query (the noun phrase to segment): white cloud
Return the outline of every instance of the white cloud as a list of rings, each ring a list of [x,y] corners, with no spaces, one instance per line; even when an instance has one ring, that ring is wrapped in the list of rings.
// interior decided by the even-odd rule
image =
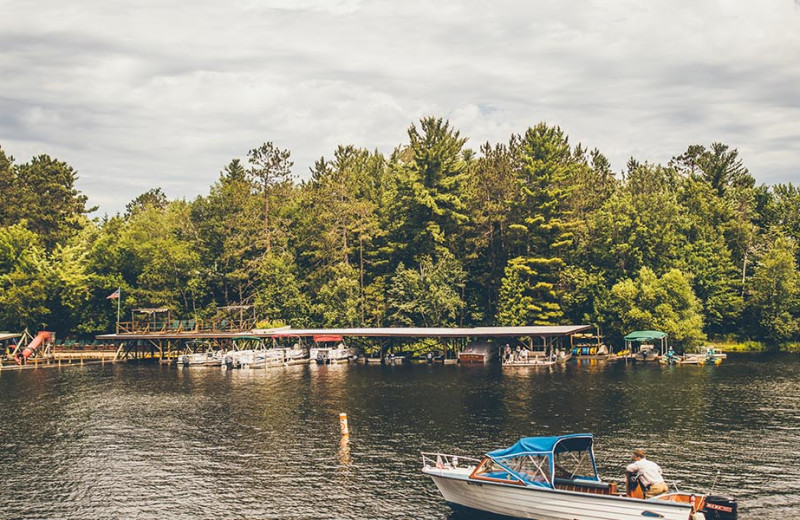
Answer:
[[[476,150],[484,141],[501,142],[541,120],[560,125],[574,141],[600,148],[619,170],[630,156],[658,162],[682,152],[689,144],[722,141],[740,150],[748,167],[761,183],[796,181],[800,136],[800,7],[790,0],[642,2],[638,0],[502,2],[471,1],[237,0],[230,2],[131,2],[88,0],[72,2],[6,0],[0,3],[0,144],[21,162],[44,152],[68,162],[80,172],[79,186],[102,211],[117,211],[140,192],[160,185],[171,197],[191,197],[205,192],[227,162],[268,139],[293,152],[296,173],[302,176],[320,155],[330,156],[337,144],[353,144],[387,152],[405,141],[407,127],[424,115],[446,116]]]

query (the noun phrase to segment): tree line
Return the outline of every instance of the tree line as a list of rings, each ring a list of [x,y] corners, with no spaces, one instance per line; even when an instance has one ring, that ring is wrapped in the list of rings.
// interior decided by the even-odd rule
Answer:
[[[447,120],[427,116],[408,128],[408,140],[387,155],[352,145],[342,146],[315,162],[307,179],[294,178],[290,152],[268,141],[225,165],[206,196],[169,200],[158,186],[131,200],[122,214],[94,218],[86,196],[74,187],[78,174],[70,165],[44,154],[20,165],[0,147],[0,329],[47,328],[62,334],[88,336],[113,330],[116,308],[105,297],[121,286],[123,312],[135,307],[169,307],[177,319],[211,318],[224,305],[253,304],[266,324],[300,327],[538,325],[576,323],[597,325],[613,341],[638,328],[664,330],[678,345],[693,346],[712,338],[757,339],[775,344],[799,340],[800,332],[800,251],[800,189],[791,184],[757,185],[736,149],[721,143],[691,146],[664,165],[632,159],[617,173],[599,150],[572,143],[562,129],[541,122],[499,144],[484,143],[475,150]]]

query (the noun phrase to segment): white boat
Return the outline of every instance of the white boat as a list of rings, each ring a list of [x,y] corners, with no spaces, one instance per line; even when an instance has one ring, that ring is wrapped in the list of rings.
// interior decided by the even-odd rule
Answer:
[[[266,365],[266,348],[261,338],[253,336],[242,336],[233,338],[232,347],[224,356],[224,364],[228,369],[241,368],[264,368]]]
[[[287,365],[306,364],[309,362],[309,356],[308,351],[298,347],[286,348],[274,349],[283,351],[283,364]]]
[[[511,351],[508,345],[502,352],[501,362],[504,367],[546,367],[555,365],[558,358],[554,355],[549,355],[546,351],[538,350],[530,350],[526,347],[516,351]]]
[[[346,363],[353,359],[355,352],[344,344],[342,337],[337,335],[318,335],[313,337],[315,343],[315,347],[309,349],[310,362],[320,364],[327,364]]]
[[[305,347],[302,337],[286,332],[280,332],[271,336],[273,341],[271,351],[272,353],[268,362],[271,366],[305,364],[309,363],[309,350]]]
[[[355,352],[341,344],[335,347],[321,347],[311,348],[309,356],[311,362],[315,362],[318,364],[325,364],[348,363],[353,357]]]
[[[189,345],[182,355],[178,356],[177,360],[178,366],[221,366],[223,361],[224,354],[222,350],[212,348],[206,345],[196,346]]]
[[[667,345],[668,337],[666,333],[654,330],[643,330],[630,333],[624,337],[625,345],[625,350],[632,352],[630,356],[634,361],[645,362],[659,361],[661,357],[665,356],[668,349]],[[658,342],[657,346],[655,342]]]
[[[565,363],[572,358],[571,352],[563,350],[552,344],[546,344],[534,345],[532,340],[529,344],[519,346],[514,350],[507,344],[499,349],[499,354],[501,358],[501,362],[504,367],[549,367],[559,363]]]
[[[593,436],[589,434],[573,434],[553,437],[530,437],[521,439],[511,447],[490,452],[480,459],[435,453],[422,453],[423,473],[431,477],[446,501],[452,505],[517,518],[541,520],[641,520],[645,518],[659,518],[669,520],[703,520],[707,517],[722,520],[735,520],[737,516],[737,502],[729,497],[673,492],[643,500],[639,484],[626,493],[618,493],[617,484],[604,482],[598,477],[593,450]]]

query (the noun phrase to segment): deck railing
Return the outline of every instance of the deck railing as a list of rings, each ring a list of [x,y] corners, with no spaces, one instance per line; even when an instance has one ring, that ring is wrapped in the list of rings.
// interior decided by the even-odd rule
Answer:
[[[257,323],[255,318],[234,319],[220,318],[221,319],[193,320],[139,320],[120,322],[117,329],[117,334],[141,334],[195,332],[245,332],[253,329]]]
[[[424,468],[453,469],[461,467],[465,468],[477,466],[482,460],[470,457],[466,457],[441,453],[425,452],[421,452],[422,460]]]

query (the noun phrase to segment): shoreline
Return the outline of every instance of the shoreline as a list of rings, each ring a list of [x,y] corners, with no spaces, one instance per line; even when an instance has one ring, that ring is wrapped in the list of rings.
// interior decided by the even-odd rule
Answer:
[[[710,340],[708,345],[713,345],[715,349],[728,353],[754,353],[777,352],[783,352],[796,353],[800,352],[800,343],[794,342],[790,342],[776,345],[760,341],[751,340],[745,341],[715,340]]]

